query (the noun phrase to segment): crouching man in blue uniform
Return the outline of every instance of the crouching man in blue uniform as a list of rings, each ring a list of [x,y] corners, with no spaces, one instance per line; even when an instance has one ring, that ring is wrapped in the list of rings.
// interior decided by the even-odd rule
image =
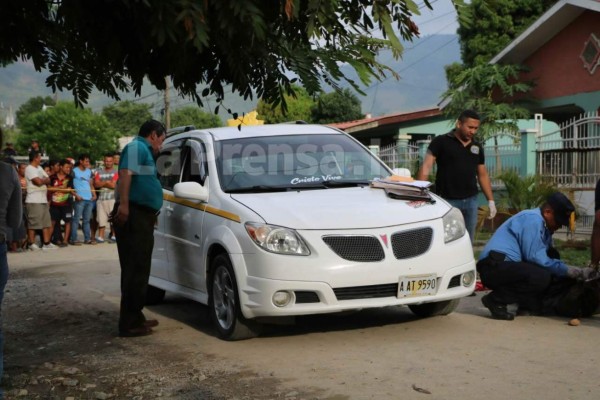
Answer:
[[[569,224],[571,215],[575,210],[574,206],[564,194],[555,191],[540,208],[521,211],[509,219],[499,227],[482,251],[477,267],[482,283],[493,291],[482,297],[482,303],[491,313],[492,318],[502,320],[513,320],[515,315],[507,310],[507,304],[518,304],[518,315],[542,315],[544,293],[549,287],[554,277],[566,277],[575,280],[586,280],[594,271],[591,267],[580,268],[567,265],[559,259],[558,253],[552,246],[552,235],[558,229]]]

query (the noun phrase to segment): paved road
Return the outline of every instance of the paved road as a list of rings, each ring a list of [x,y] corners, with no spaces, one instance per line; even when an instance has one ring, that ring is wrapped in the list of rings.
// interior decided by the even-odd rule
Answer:
[[[9,255],[11,279],[4,306],[7,341],[19,342],[20,323],[31,307],[45,307],[44,312],[68,325],[73,322],[65,313],[76,313],[80,310],[92,310],[106,320],[108,325],[100,332],[93,331],[89,344],[77,334],[85,331],[86,319],[81,320],[70,334],[71,340],[89,348],[94,357],[100,357],[115,348],[94,350],[98,343],[118,343],[120,347],[140,343],[154,350],[145,355],[148,365],[161,364],[160,357],[177,356],[179,366],[185,361],[186,374],[207,365],[225,371],[237,371],[237,387],[232,380],[228,398],[385,399],[597,399],[600,395],[600,345],[600,317],[584,320],[580,327],[569,327],[565,318],[521,317],[512,322],[490,320],[480,302],[481,294],[463,299],[458,311],[448,316],[425,319],[415,318],[407,308],[390,308],[344,315],[300,317],[295,325],[270,328],[265,335],[252,340],[229,343],[216,339],[207,318],[206,308],[187,300],[168,295],[164,304],[150,308],[150,315],[162,321],[155,334],[147,338],[115,339],[119,292],[119,272],[115,245],[104,244]],[[16,368],[12,363],[18,363],[21,370],[32,364],[53,356],[41,351],[35,352],[36,346],[50,348],[36,343],[29,352],[12,347],[19,355],[7,355],[7,369]],[[47,320],[26,317],[31,332],[44,331],[45,336],[35,339],[52,343],[59,340],[55,329],[45,331]],[[192,388],[209,388],[213,381],[205,379],[178,389],[182,395],[167,398],[204,398],[183,396]],[[30,295],[37,303],[28,305],[17,291],[34,290]],[[264,385],[263,396],[239,387],[245,380],[247,388]],[[43,285],[64,286],[63,295],[54,290],[45,291]],[[24,283],[39,282],[37,288],[24,287]],[[70,306],[51,308],[62,302]],[[222,391],[227,384],[217,383]],[[60,349],[68,351],[68,343]]]

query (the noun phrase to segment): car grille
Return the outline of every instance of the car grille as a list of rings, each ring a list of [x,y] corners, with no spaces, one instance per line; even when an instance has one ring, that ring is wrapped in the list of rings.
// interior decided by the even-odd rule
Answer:
[[[333,289],[337,299],[340,300],[347,300],[371,298],[396,297],[398,289],[398,283],[391,284],[387,284],[363,286],[336,288]]]
[[[393,252],[396,259],[404,259],[416,257],[428,251],[431,245],[433,234],[432,228],[428,227],[426,228],[422,228],[400,232],[394,233],[391,238]]]
[[[345,235],[343,236],[323,236],[323,240],[337,255],[346,260],[360,262],[374,262],[383,260],[385,258],[385,254],[379,240],[373,236],[349,235]]]

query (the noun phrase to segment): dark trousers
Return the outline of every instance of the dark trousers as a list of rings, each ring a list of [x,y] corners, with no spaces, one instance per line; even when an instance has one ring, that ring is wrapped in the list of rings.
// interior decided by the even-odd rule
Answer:
[[[551,283],[552,275],[548,269],[535,264],[523,262],[501,261],[494,260],[489,257],[478,262],[477,267],[481,280],[484,285],[493,290],[490,294],[495,301],[505,304],[509,304],[518,303],[520,308],[535,311],[541,311],[542,305],[542,295]]]
[[[156,214],[149,210],[142,209],[130,204],[128,221],[123,226],[115,225],[118,251],[121,269],[121,297],[119,326],[120,332],[142,326],[145,320],[142,310],[145,304],[148,281],[150,273],[152,251],[154,243],[153,232],[156,220]]]

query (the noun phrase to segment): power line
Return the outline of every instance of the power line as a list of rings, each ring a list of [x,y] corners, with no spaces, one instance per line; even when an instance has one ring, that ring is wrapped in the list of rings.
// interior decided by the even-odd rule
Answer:
[[[419,5],[418,4],[418,9],[422,9],[426,7],[429,8],[425,3],[426,2],[424,2]],[[431,5],[437,2],[439,0],[433,0],[428,3]]]
[[[397,72],[399,73],[405,71],[410,68],[427,58],[431,56],[436,52],[441,49],[445,47],[454,41],[456,41],[458,37],[454,37],[442,45],[433,50],[424,56],[416,60],[412,63],[403,68]],[[375,88],[375,92],[373,98],[372,105],[371,103],[370,113],[372,113],[376,99],[379,85],[388,80],[391,79],[391,76],[389,77],[377,82],[366,89],[368,89],[374,86]]]

